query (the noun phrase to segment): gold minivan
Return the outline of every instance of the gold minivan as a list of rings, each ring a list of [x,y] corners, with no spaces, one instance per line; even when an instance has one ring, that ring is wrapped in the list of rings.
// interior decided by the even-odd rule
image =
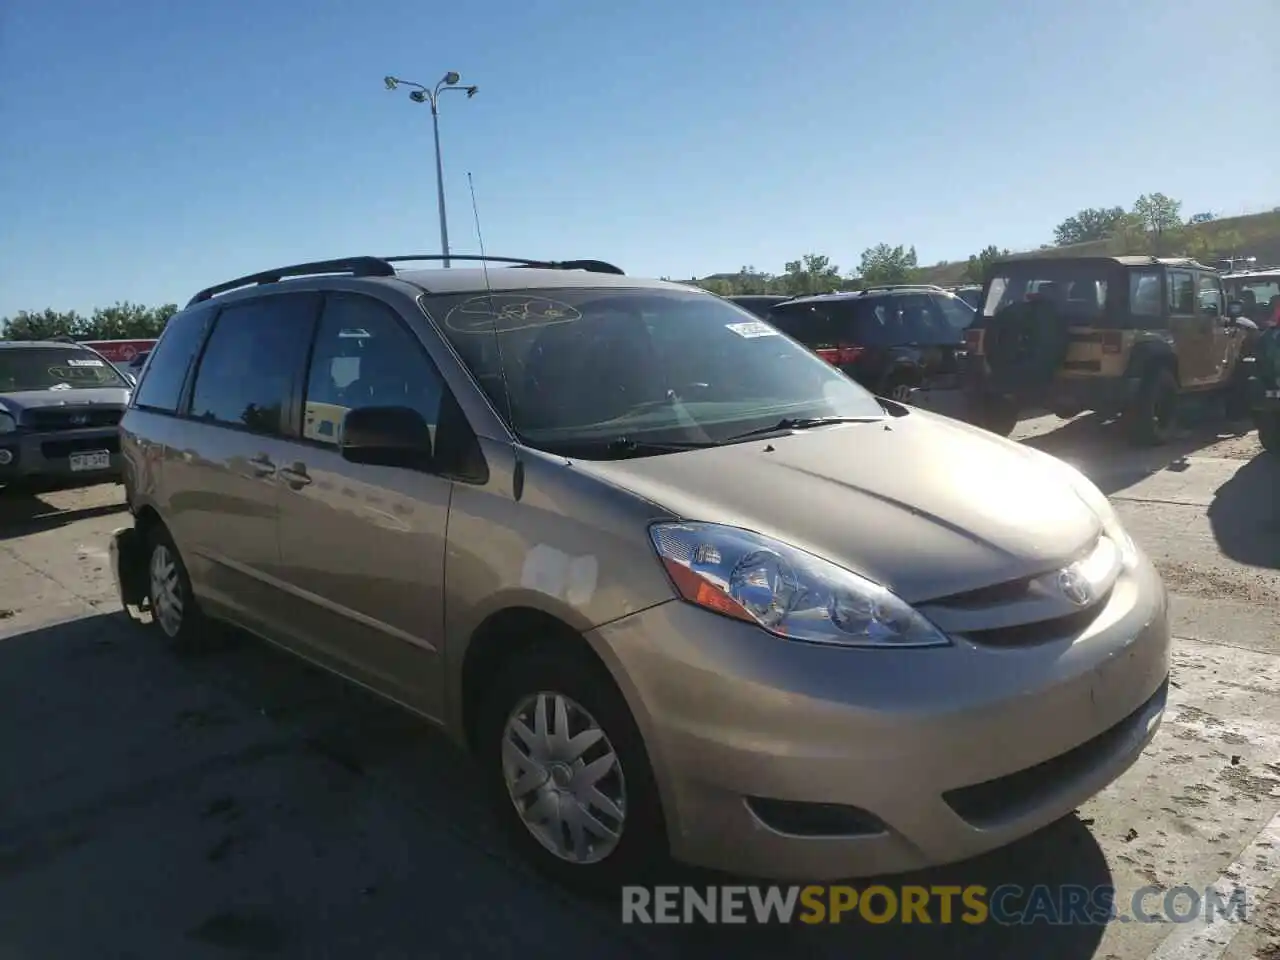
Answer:
[[[667,856],[747,875],[812,879],[901,871],[962,859],[1020,838],[1065,815],[1126,771],[1155,733],[1165,707],[1171,651],[1164,586],[1096,486],[1064,463],[971,426],[872,395],[844,374],[741,307],[686,285],[628,277],[603,262],[484,261],[479,268],[411,269],[393,259],[362,257],[266,271],[204,290],[168,323],[120,426],[131,524],[111,541],[121,598],[175,643],[199,642],[204,617],[231,622],[411,709],[471,752],[517,847],[562,881],[590,886],[642,878]]]

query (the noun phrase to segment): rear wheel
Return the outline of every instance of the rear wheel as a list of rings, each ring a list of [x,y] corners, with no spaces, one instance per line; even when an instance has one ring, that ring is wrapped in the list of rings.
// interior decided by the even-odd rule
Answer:
[[[153,623],[169,641],[180,647],[192,647],[199,638],[202,626],[202,614],[195,600],[186,568],[167,530],[157,523],[147,534],[147,550],[148,598]]]
[[[624,883],[642,883],[662,863],[667,847],[664,819],[650,764],[638,729],[622,697],[604,668],[574,649],[556,645],[521,654],[503,670],[486,697],[476,731],[476,751],[499,818],[517,848],[534,866],[568,887],[608,894]]]
[[[1146,373],[1132,402],[1126,410],[1123,417],[1130,441],[1138,446],[1156,446],[1168,442],[1176,424],[1176,411],[1178,396],[1178,385],[1173,373],[1165,366]]]

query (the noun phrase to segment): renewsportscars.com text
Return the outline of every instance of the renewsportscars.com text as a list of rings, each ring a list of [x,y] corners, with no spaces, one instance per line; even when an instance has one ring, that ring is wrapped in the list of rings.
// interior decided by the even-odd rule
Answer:
[[[958,885],[876,885],[861,889],[849,885],[761,886],[744,885],[711,887],[622,887],[622,922],[634,924],[834,924],[850,922],[919,924],[1092,925],[1135,922],[1139,923],[1242,922],[1248,918],[1246,889],[1143,886],[1128,897],[1118,896],[1114,887],[1071,885],[1002,886]]]

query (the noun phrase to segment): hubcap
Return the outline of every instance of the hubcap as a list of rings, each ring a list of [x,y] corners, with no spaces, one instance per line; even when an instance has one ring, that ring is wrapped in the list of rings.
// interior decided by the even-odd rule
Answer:
[[[597,863],[609,856],[620,842],[626,815],[625,781],[616,753],[600,725],[584,708],[566,696],[542,691],[523,700],[511,714],[503,732],[502,757],[504,779],[511,799],[526,828],[550,852],[564,861],[577,864]]]
[[[152,551],[150,566],[150,596],[153,615],[159,623],[164,633],[171,638],[176,636],[181,628],[184,609],[181,583],[175,559],[168,547],[163,544],[157,544]]]

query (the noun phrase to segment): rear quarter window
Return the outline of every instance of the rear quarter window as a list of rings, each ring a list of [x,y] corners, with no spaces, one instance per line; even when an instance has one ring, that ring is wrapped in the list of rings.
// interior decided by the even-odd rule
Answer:
[[[185,382],[214,311],[209,308],[182,312],[171,318],[154,348],[134,394],[134,405],[139,408],[166,413],[177,413]]]

